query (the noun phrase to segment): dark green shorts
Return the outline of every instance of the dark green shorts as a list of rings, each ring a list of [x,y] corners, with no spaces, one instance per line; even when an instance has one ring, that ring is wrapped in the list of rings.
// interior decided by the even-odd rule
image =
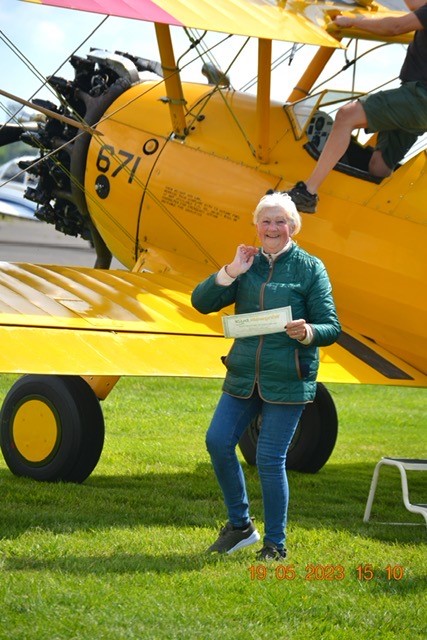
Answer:
[[[418,137],[427,131],[427,88],[419,82],[409,82],[403,84],[398,88],[371,94],[359,98],[365,112],[368,122],[367,133],[379,132],[376,148],[381,150],[384,162],[392,169],[396,166],[414,144]]]

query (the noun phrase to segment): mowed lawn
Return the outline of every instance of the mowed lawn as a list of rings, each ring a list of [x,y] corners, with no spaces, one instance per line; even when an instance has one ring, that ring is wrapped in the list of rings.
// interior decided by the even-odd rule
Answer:
[[[370,524],[362,521],[374,465],[382,456],[427,457],[427,391],[422,389],[328,384],[337,407],[340,424],[337,445],[327,465],[316,475],[289,472],[291,496],[288,531],[288,557],[284,563],[259,564],[253,555],[259,544],[227,557],[205,554],[226,517],[204,444],[205,432],[221,390],[221,380],[123,378],[103,404],[107,436],[102,458],[92,475],[81,485],[39,483],[12,475],[2,459],[0,463],[1,510],[0,515],[0,640],[118,640],[167,639],[198,640],[301,639],[427,638],[427,528],[422,517],[405,511],[401,497],[400,478],[396,469],[382,469]],[[263,533],[262,503],[256,468],[245,465],[253,517]],[[409,473],[410,495],[414,501],[427,502],[427,474]],[[0,376],[0,397],[2,401],[14,377]],[[380,524],[387,520],[413,522],[409,525]]]

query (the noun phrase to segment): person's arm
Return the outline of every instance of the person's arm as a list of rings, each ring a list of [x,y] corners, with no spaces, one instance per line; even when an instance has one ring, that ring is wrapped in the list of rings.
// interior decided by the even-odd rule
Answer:
[[[207,314],[218,311],[227,306],[235,302],[235,298],[237,289],[237,280],[233,282],[230,286],[223,286],[217,282],[217,274],[213,274],[196,286],[191,295],[191,302],[193,307],[203,314]]]
[[[317,346],[326,346],[334,343],[337,339],[341,331],[341,326],[337,316],[330,280],[323,263],[317,259],[313,272],[311,285],[306,295],[307,321],[313,334],[310,344]]]
[[[426,0],[404,0],[406,5],[410,11],[414,11],[419,8],[426,4]]]
[[[423,25],[414,13],[411,12],[404,15],[393,17],[394,16],[375,18],[368,18],[361,16],[344,16],[340,15],[335,17],[334,24],[338,27],[345,28],[354,27],[365,31],[369,33],[386,36],[398,35],[424,29]],[[417,4],[417,0],[408,0],[409,3]],[[425,4],[424,0],[420,5],[415,7],[416,9]]]
[[[199,311],[206,314],[214,311],[218,311],[234,302],[237,289],[237,278],[248,270],[252,265],[257,250],[254,246],[240,244],[237,248],[233,261],[221,268],[218,273],[211,275],[194,289],[191,299],[192,305]]]

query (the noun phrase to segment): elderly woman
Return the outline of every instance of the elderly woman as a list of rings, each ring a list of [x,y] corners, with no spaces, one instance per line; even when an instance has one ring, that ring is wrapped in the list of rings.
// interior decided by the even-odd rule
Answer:
[[[264,513],[264,532],[263,547],[256,553],[259,561],[286,558],[286,529],[289,491],[286,470],[286,454],[305,405],[314,400],[319,362],[318,347],[333,344],[340,331],[328,275],[322,262],[299,247],[293,238],[301,229],[301,218],[288,194],[274,193],[262,197],[254,212],[254,220],[261,245],[260,249],[242,244],[238,246],[234,259],[196,287],[192,295],[192,305],[202,313],[215,312],[235,302],[235,314],[255,312],[290,306],[293,320],[277,333],[236,338],[225,361],[227,370],[222,393],[207,433],[206,442],[216,476],[222,491],[228,515],[228,521],[208,551],[230,553],[257,542],[260,536],[251,519],[244,475],[235,450],[240,438],[255,415],[262,414],[262,424],[257,446],[257,466],[262,490]]]

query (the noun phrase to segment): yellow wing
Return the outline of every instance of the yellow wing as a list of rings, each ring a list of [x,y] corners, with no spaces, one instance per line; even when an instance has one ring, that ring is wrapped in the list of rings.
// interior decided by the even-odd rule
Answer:
[[[204,377],[223,377],[225,372],[221,359],[229,350],[232,342],[223,338],[220,314],[202,316],[191,307],[190,296],[195,283],[181,276],[73,267],[0,263],[0,371],[22,373],[94,375],[150,375]],[[337,344],[321,350],[320,380],[326,382],[364,382],[374,384],[394,384],[426,387],[427,377],[354,333],[345,331]]]
[[[332,3],[322,3],[318,4],[296,1],[292,2],[264,0],[218,0],[214,2],[207,0],[142,0],[130,3],[125,0],[26,0],[34,3],[74,9],[153,22],[261,38],[335,47],[340,47],[339,42],[325,31],[325,25],[328,20],[324,10],[333,7]]]
[[[387,6],[387,1],[379,4],[369,0],[330,1],[318,2],[299,0],[218,0],[214,3],[209,0],[141,0],[131,3],[124,0],[23,0],[32,3],[66,8],[175,26],[183,26],[211,31],[275,40],[331,47],[340,47],[339,39],[344,36],[355,38],[387,40],[409,42],[412,36],[408,35],[386,38],[351,29],[338,31],[331,23],[333,16],[340,12],[353,12],[369,15],[381,13],[391,15],[403,13]]]

